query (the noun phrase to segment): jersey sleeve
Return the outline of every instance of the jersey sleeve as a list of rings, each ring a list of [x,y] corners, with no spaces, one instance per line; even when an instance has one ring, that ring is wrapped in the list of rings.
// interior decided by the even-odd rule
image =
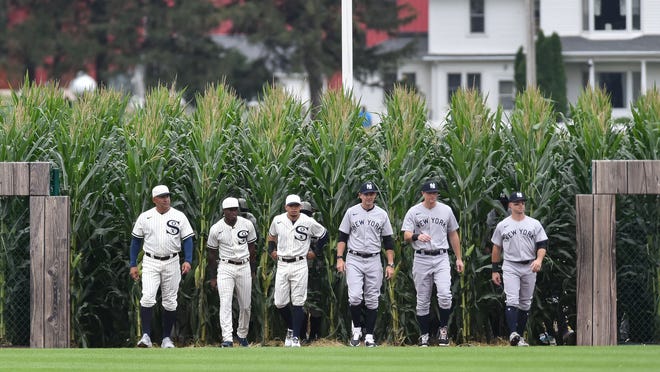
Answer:
[[[246,219],[246,224],[248,228],[248,240],[247,238],[248,243],[252,243],[256,241],[257,239],[256,229],[254,225],[250,220]]]
[[[271,223],[271,224],[268,231],[269,235],[273,236],[274,237],[278,235],[276,224],[277,224],[278,216],[276,216]]]
[[[409,231],[414,233],[415,226],[414,223],[412,208],[406,213],[406,214],[403,221],[401,229],[401,231]]]
[[[181,226],[181,230],[180,234],[182,241],[190,237],[194,236],[194,232],[190,223],[187,217],[182,213],[181,212],[182,217]]]
[[[459,224],[458,226],[457,220],[451,208],[449,208],[449,212],[450,216],[448,223],[447,230],[449,232],[455,231],[459,229]]]
[[[132,231],[132,236],[138,238],[143,239],[144,237],[144,222],[143,224],[144,218],[144,213],[142,213],[137,219]]]
[[[388,212],[383,211],[385,216],[384,221],[383,228],[381,234],[381,236],[389,236],[393,235],[393,230],[391,222],[387,213]]]
[[[537,226],[536,239],[535,243],[538,243],[543,241],[547,241],[548,239],[547,235],[545,231],[540,222],[537,222]]]
[[[350,216],[349,210],[347,210],[344,215],[341,222],[339,227],[338,230],[346,234],[350,234],[350,219],[349,214]]]
[[[321,238],[322,237],[326,234],[326,230],[324,226],[323,226],[315,220],[311,219],[312,223],[310,225],[310,230],[313,236],[317,238]]]
[[[498,223],[493,233],[491,240],[492,243],[500,247],[502,247],[502,246],[501,225]]]
[[[211,249],[216,249],[216,251],[219,247],[219,243],[217,237],[217,224],[214,224],[210,229],[208,238],[207,243],[207,247]]]

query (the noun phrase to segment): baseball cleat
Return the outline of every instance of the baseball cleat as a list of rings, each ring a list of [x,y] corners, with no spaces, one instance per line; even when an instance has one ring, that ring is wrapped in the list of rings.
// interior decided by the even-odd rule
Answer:
[[[152,347],[152,343],[149,335],[145,333],[137,344],[137,347],[144,348],[150,348]]]
[[[221,348],[229,348],[233,347],[233,342],[231,341],[225,341],[221,343]]]
[[[161,343],[161,348],[175,348],[175,346],[170,338],[171,337],[164,337]]]
[[[239,345],[243,347],[247,347],[249,346],[249,342],[248,342],[247,338],[240,338],[239,336],[238,341],[239,339]]]
[[[302,347],[301,346],[300,341],[298,337],[293,337],[292,339],[292,343],[291,347],[298,348]]]
[[[354,328],[352,337],[350,341],[350,346],[355,347],[359,346],[360,344],[361,332],[361,328]]]
[[[522,336],[519,340],[517,346],[522,347],[524,347],[529,346],[529,345]]]
[[[289,329],[287,329],[287,333],[286,335],[284,347],[291,347],[292,345],[293,334],[293,330]]]
[[[563,336],[563,340],[565,345],[576,345],[576,334],[574,330],[570,329],[570,326],[569,328],[565,334]]]
[[[513,332],[510,334],[509,341],[511,346],[517,346],[521,338],[519,334],[517,332]]]
[[[377,346],[375,342],[372,334],[367,334],[365,337],[365,346],[368,347],[375,347]]]
[[[429,346],[428,342],[429,338],[429,334],[427,333],[420,336],[419,339],[418,343],[419,347],[427,347]]]
[[[438,338],[438,345],[441,346],[449,346],[449,342],[448,333],[447,327],[442,327],[439,329]]]

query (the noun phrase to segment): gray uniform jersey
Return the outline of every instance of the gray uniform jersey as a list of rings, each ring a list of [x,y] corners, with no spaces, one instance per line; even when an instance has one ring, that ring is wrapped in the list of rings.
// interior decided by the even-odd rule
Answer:
[[[458,223],[450,207],[442,203],[438,202],[432,209],[428,209],[421,202],[409,209],[405,216],[401,230],[404,231],[409,231],[415,234],[426,234],[431,236],[432,240],[429,242],[413,241],[412,245],[415,250],[428,250],[449,249],[450,245],[447,239],[447,233],[458,229]]]
[[[257,238],[255,228],[251,222],[245,218],[237,216],[237,221],[233,227],[226,224],[224,217],[213,225],[210,230],[207,244],[210,249],[219,249],[218,257],[222,259],[240,260],[249,258],[248,243],[256,242]]]
[[[347,210],[339,226],[340,231],[349,235],[349,239],[346,245],[348,249],[364,253],[380,253],[381,249],[381,240],[383,236],[389,236],[393,235],[393,230],[388,215],[382,208],[375,206],[369,211],[365,210],[360,204],[357,204]]]
[[[503,259],[506,261],[511,261],[515,262],[532,260],[536,259],[536,243],[548,240],[546,233],[539,221],[531,217],[527,216],[521,221],[516,221],[510,216],[497,224],[496,228],[491,239],[493,243],[503,249]]]

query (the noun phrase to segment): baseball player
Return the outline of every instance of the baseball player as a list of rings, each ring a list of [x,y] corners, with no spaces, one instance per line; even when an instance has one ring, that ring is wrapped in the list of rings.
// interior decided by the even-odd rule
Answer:
[[[270,257],[277,261],[277,266],[274,299],[274,303],[287,325],[287,334],[285,340],[285,347],[300,347],[300,333],[304,319],[304,312],[303,307],[307,297],[308,273],[307,260],[320,256],[324,246],[328,242],[327,230],[312,218],[300,213],[301,201],[299,195],[287,195],[285,203],[285,213],[275,216],[269,228],[268,241],[268,250]],[[310,243],[313,236],[319,239],[313,251],[310,251]],[[287,308],[288,303],[292,303],[292,309]]]
[[[491,260],[493,265],[492,280],[498,286],[504,283],[504,290],[506,297],[506,304],[505,317],[510,332],[509,341],[512,346],[528,346],[522,335],[525,329],[530,310],[537,273],[540,269],[547,250],[548,238],[542,226],[538,220],[525,215],[525,206],[526,198],[524,194],[518,191],[511,194],[508,205],[512,214],[496,225],[492,238],[493,247]],[[503,264],[499,264],[503,257]],[[500,268],[503,274],[499,274]]]
[[[144,249],[144,254],[142,266],[142,292],[140,313],[142,321],[142,337],[138,343],[138,347],[152,347],[151,335],[151,322],[158,289],[160,287],[164,311],[162,316],[163,326],[161,348],[171,348],[175,347],[170,337],[171,331],[176,319],[177,297],[181,275],[190,272],[193,253],[193,240],[194,232],[186,216],[181,212],[170,206],[170,193],[168,187],[164,185],[157,185],[152,190],[152,200],[156,207],[140,214],[133,228],[130,252],[130,277],[136,281],[141,278],[137,266],[137,257],[140,249]],[[184,257],[184,263],[179,267],[179,253],[183,245]]]
[[[319,308],[322,300],[322,279],[325,272],[325,262],[320,256],[315,259],[308,260],[308,297],[305,305],[306,311],[306,318],[309,322],[309,330],[306,329],[307,321],[303,321],[303,328],[300,332],[304,335],[308,332],[307,339],[308,343],[318,339],[323,313]],[[309,217],[313,218],[314,211],[311,204],[306,201],[302,201],[301,206],[301,212]],[[316,246],[317,238],[312,238],[311,243],[311,247]]]
[[[336,267],[339,273],[346,272],[349,306],[353,325],[352,336],[349,345],[355,347],[360,345],[363,329],[365,346],[370,347],[376,346],[373,335],[376,321],[380,292],[383,280],[383,269],[380,257],[381,251],[381,240],[386,251],[387,263],[385,274],[387,279],[392,278],[394,273],[394,250],[393,230],[387,213],[374,203],[379,190],[373,182],[367,182],[361,185],[358,195],[361,202],[347,209],[339,226],[339,237],[337,247]],[[344,259],[346,248],[348,253]],[[364,311],[364,323],[362,320]],[[362,304],[364,300],[364,310]]]
[[[413,263],[413,278],[417,295],[416,315],[420,330],[419,347],[428,347],[431,318],[430,313],[431,297],[434,283],[436,287],[439,312],[439,319],[438,342],[439,346],[449,346],[449,340],[447,327],[452,305],[451,280],[451,272],[448,251],[451,246],[456,257],[456,270],[460,273],[464,270],[457,221],[450,207],[438,201],[439,184],[435,181],[428,181],[423,184],[421,190],[423,201],[409,209],[406,214],[401,229],[404,233],[404,241],[411,243],[415,252]]]
[[[239,308],[239,317],[237,331],[239,344],[245,348],[249,345],[247,339],[251,310],[251,292],[252,274],[250,262],[255,260],[255,242],[257,238],[256,232],[252,222],[242,217],[238,216],[239,202],[237,198],[227,197],[222,203],[224,217],[210,228],[208,239],[208,259],[211,276],[210,283],[212,288],[217,288],[220,302],[219,317],[223,340],[221,347],[233,347],[232,308],[233,293],[236,292]]]

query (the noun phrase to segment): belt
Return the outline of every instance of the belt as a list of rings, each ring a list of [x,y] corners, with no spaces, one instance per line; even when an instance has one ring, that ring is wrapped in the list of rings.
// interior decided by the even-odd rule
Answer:
[[[237,260],[227,259],[221,258],[220,261],[235,265],[242,265],[248,262],[249,262],[249,258],[246,258],[241,260]]]
[[[415,253],[418,254],[422,255],[435,256],[439,255],[444,254],[447,252],[447,249],[439,249],[435,250],[416,250]]]
[[[163,261],[168,260],[177,256],[178,254],[179,253],[174,253],[170,255],[166,256],[155,256],[148,252],[145,252],[145,255],[148,257],[159,260]]]
[[[288,263],[296,262],[302,260],[306,258],[305,256],[291,257],[279,257],[278,255],[278,260],[283,262]]]
[[[348,253],[359,256],[359,257],[366,258],[374,257],[375,256],[380,255],[380,252],[376,253],[366,253],[355,251],[350,249],[349,248]]]
[[[516,264],[529,264],[534,261],[532,260],[525,260],[521,261],[509,261]]]

